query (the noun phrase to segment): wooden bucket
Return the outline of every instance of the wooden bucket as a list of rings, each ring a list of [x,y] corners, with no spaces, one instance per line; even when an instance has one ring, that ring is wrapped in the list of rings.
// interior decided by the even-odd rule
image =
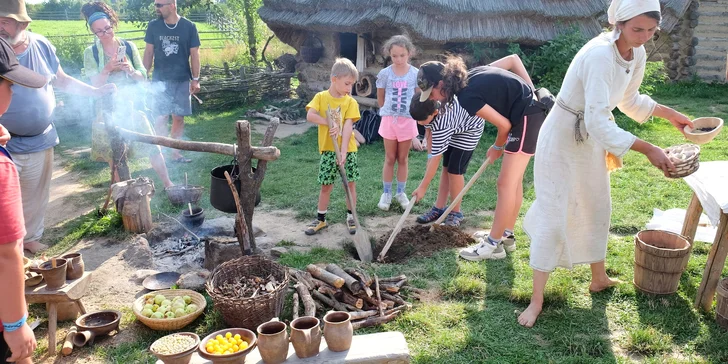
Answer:
[[[671,294],[677,291],[680,277],[687,265],[690,255],[690,244],[685,237],[671,232],[658,230],[644,230],[637,233],[635,237],[635,250],[634,283],[636,287],[642,291],[653,294]]]
[[[719,325],[728,331],[728,277],[720,281],[718,286],[716,290],[717,295],[716,314],[716,320]]]

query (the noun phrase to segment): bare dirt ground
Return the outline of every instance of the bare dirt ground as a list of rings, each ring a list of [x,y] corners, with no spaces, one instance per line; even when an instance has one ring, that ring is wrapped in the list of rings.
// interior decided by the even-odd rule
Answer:
[[[83,302],[88,312],[105,309],[118,309],[124,314],[121,325],[121,331],[113,336],[99,339],[93,348],[78,348],[68,357],[59,356],[49,357],[46,353],[35,361],[42,363],[75,363],[92,364],[105,362],[95,354],[100,346],[109,347],[133,340],[136,331],[140,324],[134,318],[130,308],[136,297],[145,292],[138,277],[138,268],[130,265],[122,256],[130,241],[116,241],[105,238],[82,240],[68,252],[79,252],[83,254],[86,270],[94,272]],[[323,232],[314,236],[307,236],[302,232],[305,222],[297,219],[294,210],[272,210],[263,205],[255,213],[255,225],[264,231],[264,235],[258,238],[267,246],[266,252],[277,243],[284,240],[303,246],[338,249],[351,238],[343,224],[333,224]],[[85,214],[94,209],[89,202],[78,196],[93,190],[79,182],[79,175],[64,170],[61,165],[61,158],[56,158],[53,177],[49,207],[45,214],[46,226],[51,227]],[[391,231],[401,216],[396,214],[383,217],[373,217],[364,219],[363,223],[371,236],[378,239],[384,234]],[[282,124],[276,136],[283,137],[303,132],[309,128],[311,124],[288,125]],[[47,324],[43,323],[35,330],[40,346],[47,346]],[[73,322],[68,321],[59,323],[57,341],[60,346]],[[463,229],[468,234],[474,232],[477,224],[473,222],[466,225]],[[405,226],[415,226],[416,215],[409,215]],[[43,309],[34,309],[43,321],[47,317]],[[473,216],[472,221],[482,221],[485,215]],[[231,225],[233,220],[230,214]]]

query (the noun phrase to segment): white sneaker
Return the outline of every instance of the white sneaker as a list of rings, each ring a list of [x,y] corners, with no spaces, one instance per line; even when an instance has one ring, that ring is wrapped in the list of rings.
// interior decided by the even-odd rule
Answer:
[[[403,208],[406,208],[409,204],[410,201],[405,193],[399,193],[395,195],[394,198]]]
[[[378,205],[378,206],[381,210],[388,211],[391,204],[392,199],[392,195],[389,193],[383,193],[380,198]]]
[[[480,239],[478,244],[461,250],[459,254],[461,258],[471,261],[478,261],[488,259],[502,259],[506,257],[506,253],[501,244],[495,245],[490,244],[486,239]]]

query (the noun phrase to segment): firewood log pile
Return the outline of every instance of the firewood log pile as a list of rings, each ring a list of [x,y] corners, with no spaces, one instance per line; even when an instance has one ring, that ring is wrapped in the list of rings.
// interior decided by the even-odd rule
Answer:
[[[409,279],[404,275],[393,277],[380,278],[370,275],[361,269],[353,268],[342,268],[335,264],[329,264],[324,267],[309,264],[305,271],[290,269],[290,274],[294,283],[293,306],[293,319],[303,316],[316,316],[316,312],[333,310],[349,312],[354,329],[375,326],[391,321],[403,311],[412,306],[401,296],[401,292],[408,291],[408,296],[419,299],[424,291],[407,285]],[[304,310],[299,311],[299,300]]]
[[[251,118],[259,118],[271,121],[274,118],[278,118],[282,124],[297,125],[306,122],[305,117],[305,108],[303,102],[299,100],[300,101],[278,106],[272,105],[268,105],[256,110],[256,109],[248,110],[245,116]]]

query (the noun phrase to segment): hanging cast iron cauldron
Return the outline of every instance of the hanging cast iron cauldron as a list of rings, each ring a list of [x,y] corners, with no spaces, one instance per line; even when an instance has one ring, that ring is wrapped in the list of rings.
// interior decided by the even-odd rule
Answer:
[[[238,165],[234,164],[217,166],[211,172],[210,197],[210,202],[213,207],[223,212],[230,213],[237,213],[237,209],[235,205],[235,201],[223,172],[227,171],[233,180],[237,191],[239,192],[241,188],[241,183],[238,177]],[[256,196],[255,206],[258,206],[261,200],[260,191]],[[251,170],[255,173],[255,167]]]

